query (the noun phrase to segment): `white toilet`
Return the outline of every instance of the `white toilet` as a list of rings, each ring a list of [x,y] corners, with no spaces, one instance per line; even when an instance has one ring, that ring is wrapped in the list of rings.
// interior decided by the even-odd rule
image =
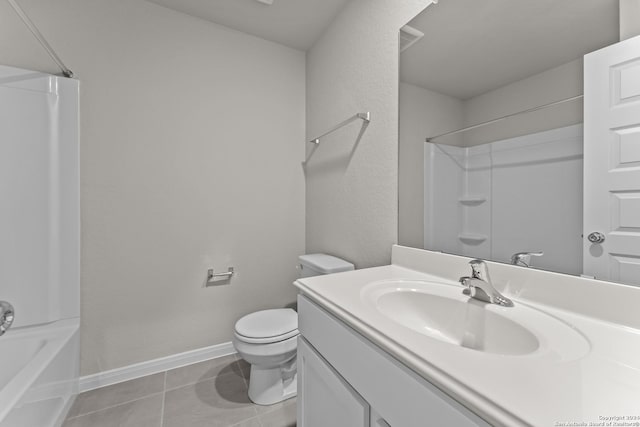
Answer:
[[[255,312],[247,315],[238,320],[235,326],[233,343],[239,355],[251,365],[249,384],[249,397],[252,402],[262,405],[270,405],[295,396],[297,384],[296,369],[297,340],[298,332],[297,313],[291,309],[271,309]],[[311,254],[299,256],[301,278],[353,270],[354,265],[339,258],[324,254]]]

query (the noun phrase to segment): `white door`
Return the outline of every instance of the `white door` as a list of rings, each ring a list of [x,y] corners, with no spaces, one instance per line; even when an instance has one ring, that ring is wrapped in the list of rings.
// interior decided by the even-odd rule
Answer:
[[[584,248],[583,253],[584,273],[598,279],[640,285],[640,37],[635,37],[586,55],[585,60],[584,139]]]

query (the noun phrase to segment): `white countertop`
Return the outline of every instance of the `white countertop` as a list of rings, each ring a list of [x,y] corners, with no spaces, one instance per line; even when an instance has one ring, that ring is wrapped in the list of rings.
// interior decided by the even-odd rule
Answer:
[[[456,281],[396,265],[390,265],[338,274],[300,279],[295,284],[303,293],[375,343],[407,366],[492,424],[510,426],[522,425],[545,426],[578,425],[607,425],[607,417],[631,417],[626,424],[608,424],[640,426],[640,330],[627,326],[542,304],[503,292],[517,304],[522,304],[555,317],[573,328],[585,338],[585,349],[567,357],[556,352],[549,346],[529,354],[513,356],[486,353],[446,343],[411,330],[391,320],[362,299],[362,288],[373,282],[383,280],[414,280],[438,282],[463,289]],[[609,310],[617,310],[613,303]]]

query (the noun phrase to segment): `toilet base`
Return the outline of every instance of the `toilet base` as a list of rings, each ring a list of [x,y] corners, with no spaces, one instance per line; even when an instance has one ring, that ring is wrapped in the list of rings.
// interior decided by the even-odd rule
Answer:
[[[271,405],[296,396],[297,392],[296,357],[280,366],[268,368],[255,365],[251,365],[248,395],[250,400],[254,403],[260,405]]]

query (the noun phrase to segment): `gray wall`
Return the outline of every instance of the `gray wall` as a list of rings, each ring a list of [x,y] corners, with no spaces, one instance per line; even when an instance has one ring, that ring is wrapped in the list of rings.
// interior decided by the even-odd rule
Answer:
[[[307,252],[326,252],[351,260],[359,268],[390,263],[391,245],[397,242],[398,188],[398,30],[429,4],[431,0],[352,0],[338,16],[322,37],[307,53],[307,135],[309,139],[357,112],[371,111],[372,121],[357,144],[361,124],[356,122],[324,139],[312,155],[306,167],[306,242]]]
[[[300,162],[304,159],[305,59],[304,53],[164,9],[143,1],[117,0],[21,0],[21,4],[81,81],[82,307],[82,374],[88,374],[231,340],[234,320],[252,310],[285,305],[295,299],[296,256],[304,251],[304,177]],[[5,3],[0,1],[0,62],[8,65],[52,72],[59,72]],[[233,264],[239,273],[230,286],[203,289],[207,268],[225,269]]]
[[[619,4],[620,10],[619,9],[620,19],[620,40],[623,40],[640,35],[640,0],[620,0]]]
[[[472,125],[513,113],[583,94],[583,59],[578,59],[512,83],[464,101],[464,117],[465,125]],[[483,127],[463,134],[463,145],[470,146],[514,137],[580,123],[583,117],[582,100],[576,100],[530,113],[514,117],[496,124]]]

